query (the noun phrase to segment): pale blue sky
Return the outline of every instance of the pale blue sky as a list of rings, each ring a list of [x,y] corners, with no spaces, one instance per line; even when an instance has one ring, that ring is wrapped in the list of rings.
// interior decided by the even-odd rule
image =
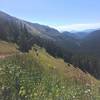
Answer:
[[[100,0],[0,0],[0,10],[1,10],[9,14],[25,20],[37,23],[53,26],[59,26],[70,25],[72,27],[73,25],[88,24],[88,25],[92,24],[96,24],[100,23]]]

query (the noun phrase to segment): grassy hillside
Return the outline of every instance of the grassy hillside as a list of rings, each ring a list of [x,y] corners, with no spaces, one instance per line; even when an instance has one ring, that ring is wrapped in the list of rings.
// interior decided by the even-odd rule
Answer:
[[[18,48],[15,44],[6,42],[4,41],[0,41],[0,55],[5,54],[12,54],[18,52],[17,48]]]
[[[99,88],[99,81],[98,81],[87,73],[82,72],[80,69],[74,67],[70,64],[66,63],[61,59],[58,59],[51,56],[43,49],[37,46],[33,46],[32,50],[29,51],[29,53],[18,54],[8,58],[0,60],[0,100],[98,100],[100,99]]]

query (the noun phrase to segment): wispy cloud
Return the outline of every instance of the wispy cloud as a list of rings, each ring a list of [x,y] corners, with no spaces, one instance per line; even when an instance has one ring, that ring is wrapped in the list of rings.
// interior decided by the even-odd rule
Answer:
[[[94,23],[90,24],[77,24],[63,25],[59,25],[51,26],[59,30],[60,31],[74,31],[72,30],[77,31],[81,31],[87,29],[93,29],[100,28],[100,23]]]

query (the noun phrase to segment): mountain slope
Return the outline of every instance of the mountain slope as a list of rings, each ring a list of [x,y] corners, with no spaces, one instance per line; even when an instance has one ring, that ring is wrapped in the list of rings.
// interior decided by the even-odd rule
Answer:
[[[66,46],[65,47],[65,49],[70,51],[73,52],[77,51],[78,47],[79,49],[80,44],[80,40],[77,35],[74,34],[66,31],[64,32],[60,35],[61,41],[64,41],[60,43],[64,43],[62,45]],[[65,43],[67,45],[64,45]],[[74,51],[73,50],[74,48]]]
[[[3,12],[0,12],[0,37],[3,38],[10,40],[17,40],[15,39],[19,37],[18,36],[24,32],[26,32],[28,34],[39,36],[42,38],[52,39],[52,37],[57,35],[60,34],[57,30],[54,29],[47,26],[42,25],[38,24],[31,23],[21,20],[18,19],[7,14]],[[3,36],[4,35],[6,36]],[[10,37],[11,36],[13,37]]]
[[[82,45],[81,43],[83,51],[85,51],[85,52],[98,55],[100,51],[100,43],[99,45],[100,41],[100,30],[97,30],[93,32],[88,35],[87,37],[82,40]]]
[[[40,99],[44,100],[49,99],[54,100],[58,100],[59,98],[63,98],[63,100],[73,100],[78,98],[80,100],[91,100],[91,98],[93,98],[98,99],[99,93],[98,94],[99,88],[99,81],[98,81],[89,74],[87,73],[82,72],[79,68],[76,68],[72,65],[68,63],[65,63],[62,59],[58,59],[53,57],[47,53],[44,49],[35,45],[31,48],[33,49],[28,52],[30,53],[26,53],[15,55],[12,56],[2,60],[0,60],[0,99],[3,100],[16,100],[14,99],[21,100],[25,99],[34,100],[32,99],[40,100]]]
[[[29,50],[30,48],[31,50],[32,45],[35,44],[39,45],[40,46],[45,48],[48,52],[54,56],[63,57],[67,60],[68,59],[67,54],[70,55],[70,50],[73,51],[72,49],[76,46],[76,42],[75,44],[68,39],[70,38],[66,36],[66,38],[63,37],[60,32],[54,29],[47,26],[36,24],[32,23],[17,19],[17,18],[11,16],[4,13],[5,12],[0,12],[0,39],[7,41],[10,41],[18,44],[20,50],[24,52]]]

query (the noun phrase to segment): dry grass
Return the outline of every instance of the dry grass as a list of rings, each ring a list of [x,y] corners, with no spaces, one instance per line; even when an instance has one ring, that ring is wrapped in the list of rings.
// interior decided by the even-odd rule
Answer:
[[[5,55],[12,54],[18,52],[17,48],[17,44],[16,46],[15,44],[2,41],[0,41],[0,55]]]
[[[86,72],[84,72],[81,70],[79,68],[67,63],[65,63],[63,59],[58,59],[51,56],[43,50],[44,51],[39,50],[41,51],[38,50],[38,57],[37,55],[34,57],[37,57],[37,60],[43,64],[43,65],[48,66],[44,68],[47,70],[51,69],[55,70],[55,72],[59,73],[59,75],[63,77],[72,79],[78,81],[82,82],[84,84],[96,85],[98,83],[98,79],[97,81],[93,76]],[[31,54],[30,52],[31,56],[33,54],[33,50]]]

